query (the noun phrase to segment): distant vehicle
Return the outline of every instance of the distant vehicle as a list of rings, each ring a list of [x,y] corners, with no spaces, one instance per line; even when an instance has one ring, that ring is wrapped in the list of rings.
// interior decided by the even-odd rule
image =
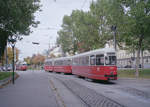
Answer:
[[[7,68],[8,71],[11,71],[12,69],[11,65],[10,67],[9,65]]]
[[[12,65],[10,64],[6,65],[5,65],[1,67],[1,70],[6,71],[11,71],[12,69]]]
[[[25,71],[27,70],[27,65],[25,64],[17,64],[16,66],[16,70]]]
[[[131,65],[127,65],[123,68],[132,68],[132,66]]]

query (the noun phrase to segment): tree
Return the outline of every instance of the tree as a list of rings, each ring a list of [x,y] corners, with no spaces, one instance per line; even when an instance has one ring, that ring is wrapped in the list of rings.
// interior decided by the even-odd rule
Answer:
[[[124,49],[126,49],[132,51],[137,51],[136,68],[136,75],[138,78],[139,74],[138,69],[140,62],[139,58],[140,56],[140,51],[143,50],[149,49],[150,39],[150,35],[149,37],[150,31],[150,7],[150,1],[148,0],[97,0],[97,1],[92,3],[91,6],[91,12],[97,17],[103,21],[99,21],[100,23],[100,27],[106,28],[109,27],[109,28],[113,25],[115,25],[117,28],[117,44]],[[112,38],[110,35],[110,40],[107,34],[106,36],[103,37],[106,38],[106,41],[111,40]],[[110,34],[111,36],[111,32],[107,31],[109,35]]]
[[[80,53],[83,52],[88,51],[94,49],[99,48],[104,46],[104,42],[103,45],[98,34],[99,33],[98,31],[99,27],[96,20],[92,15],[90,12],[85,12],[78,10],[74,10],[70,16],[64,16],[62,27],[62,28],[63,29],[58,32],[59,36],[57,39],[57,44],[62,46],[63,51],[66,52],[71,53],[72,51],[74,55],[76,51],[77,52]]]
[[[78,48],[77,48],[79,52],[83,52],[91,50],[98,48],[103,47],[102,43],[100,43],[100,39],[99,37],[98,30],[99,26],[98,26],[96,18],[94,17],[93,16],[90,12],[85,12],[78,10],[76,10],[72,12],[71,16],[73,21],[72,20],[73,26],[73,35],[76,39]]]
[[[126,32],[126,37],[124,39],[127,46],[133,45],[137,51],[136,66],[136,77],[140,76],[139,75],[138,69],[140,62],[140,51],[142,50],[149,49],[150,41],[149,43],[150,39],[150,35],[149,37],[150,31],[150,1],[148,0],[125,0],[127,1],[123,1],[123,2],[128,9],[126,13],[128,26],[125,27],[129,27],[128,28]]]
[[[63,19],[62,30],[61,29],[58,33],[59,37],[57,39],[57,43],[59,46],[60,44],[64,53],[65,53],[69,52],[67,53],[71,53],[71,52],[74,47],[73,35],[72,26],[72,20],[70,16],[65,15]]]
[[[26,65],[31,65],[31,59],[32,61],[31,57],[28,56],[27,58],[24,58],[24,61],[28,64]]]
[[[67,51],[73,50],[72,45],[74,48],[75,46],[74,51],[79,53],[95,49],[103,47],[108,41],[113,40],[113,34],[111,30],[111,26],[113,25],[117,26],[117,31],[119,34],[119,36],[117,34],[117,38],[119,46],[121,46],[122,40],[122,36],[120,36],[121,35],[124,28],[124,26],[122,26],[122,23],[124,19],[124,8],[120,0],[98,0],[96,1],[91,3],[90,10],[91,11],[85,12],[81,10],[73,10],[70,16],[65,16],[64,19],[62,27],[63,28],[59,33],[58,42],[62,47],[63,48],[70,49],[68,50],[62,49],[66,52]],[[67,42],[66,38],[69,38]]]
[[[36,65],[40,65],[44,63],[45,57],[43,55],[39,54],[35,55],[33,55],[31,61],[32,64]]]
[[[8,59],[8,64],[11,64],[12,62],[13,55],[12,48],[8,47],[7,50],[7,59],[8,57],[7,61]],[[20,52],[18,48],[15,48],[15,61],[17,62],[19,59],[19,54]],[[3,64],[5,64],[6,58],[5,54],[4,56],[3,54],[3,59],[2,60]]]
[[[91,3],[90,10],[93,15],[96,19],[99,27],[99,35],[101,39],[99,39],[105,43],[103,44],[110,42],[108,41],[112,41],[114,39],[114,35],[111,28],[113,27],[111,26],[115,26],[117,31],[116,40],[117,38],[117,44],[120,48],[124,47],[121,45],[124,45],[124,41],[122,41],[122,36],[123,38],[125,34],[124,33],[126,30],[124,26],[126,26],[126,21],[125,10],[124,6],[121,1],[122,0],[98,0],[96,1]]]
[[[39,4],[40,0],[7,0],[0,0],[0,38],[0,55],[1,57],[4,52],[5,46],[6,46],[8,37],[12,36],[16,35],[15,36],[19,37],[21,35],[30,35],[28,34],[31,33],[30,27],[37,27],[38,21],[35,21],[35,18],[34,13],[38,10],[39,10],[40,5]]]
[[[12,48],[8,47],[7,49],[8,57],[8,63],[11,63],[12,61],[13,55]],[[17,62],[19,59],[18,60],[19,56],[19,49],[15,48],[15,61]]]
[[[29,68],[34,68],[39,67],[43,65],[45,60],[45,56],[44,56],[40,54],[35,54],[33,55],[31,56],[33,57],[29,57],[29,56],[25,58],[24,57],[24,61],[28,64]]]

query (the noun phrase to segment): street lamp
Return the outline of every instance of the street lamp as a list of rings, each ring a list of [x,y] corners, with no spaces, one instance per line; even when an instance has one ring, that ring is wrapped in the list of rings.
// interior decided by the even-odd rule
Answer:
[[[14,51],[16,42],[16,38],[11,37],[11,38],[8,39],[8,41],[10,44],[12,48],[13,54],[13,58],[12,65],[13,63],[13,68],[12,81],[13,85],[15,83],[14,80],[14,72],[15,68],[14,55]]]
[[[114,48],[116,52],[116,32],[117,26],[116,25],[112,25],[111,28],[112,31],[114,31]]]

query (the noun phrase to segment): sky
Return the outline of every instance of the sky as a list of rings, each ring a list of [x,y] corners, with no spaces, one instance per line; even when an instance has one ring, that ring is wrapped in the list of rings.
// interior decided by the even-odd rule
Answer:
[[[41,0],[41,2],[40,4],[42,5],[41,10],[43,11],[39,12],[36,12],[35,15],[36,18],[34,19],[40,21],[40,23],[37,28],[32,28],[33,33],[32,33],[28,36],[23,36],[23,40],[17,42],[16,46],[20,51],[19,59],[22,60],[26,57],[29,56],[33,56],[31,55],[39,53],[41,54],[47,49],[50,47],[54,46],[56,42],[56,39],[58,36],[57,32],[61,29],[61,26],[64,15],[70,15],[72,11],[73,10],[80,9],[78,10],[88,11],[89,9],[90,4],[92,0],[56,0],[56,3],[55,0]],[[40,44],[38,45],[32,44],[32,42],[37,42]]]

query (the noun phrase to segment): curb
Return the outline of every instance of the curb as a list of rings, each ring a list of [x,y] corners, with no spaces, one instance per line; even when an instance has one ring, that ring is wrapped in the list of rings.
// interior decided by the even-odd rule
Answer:
[[[3,80],[0,80],[0,89],[3,88],[5,87],[3,86],[5,86],[12,82],[12,76],[9,77]],[[15,80],[20,76],[16,73],[15,76]]]

